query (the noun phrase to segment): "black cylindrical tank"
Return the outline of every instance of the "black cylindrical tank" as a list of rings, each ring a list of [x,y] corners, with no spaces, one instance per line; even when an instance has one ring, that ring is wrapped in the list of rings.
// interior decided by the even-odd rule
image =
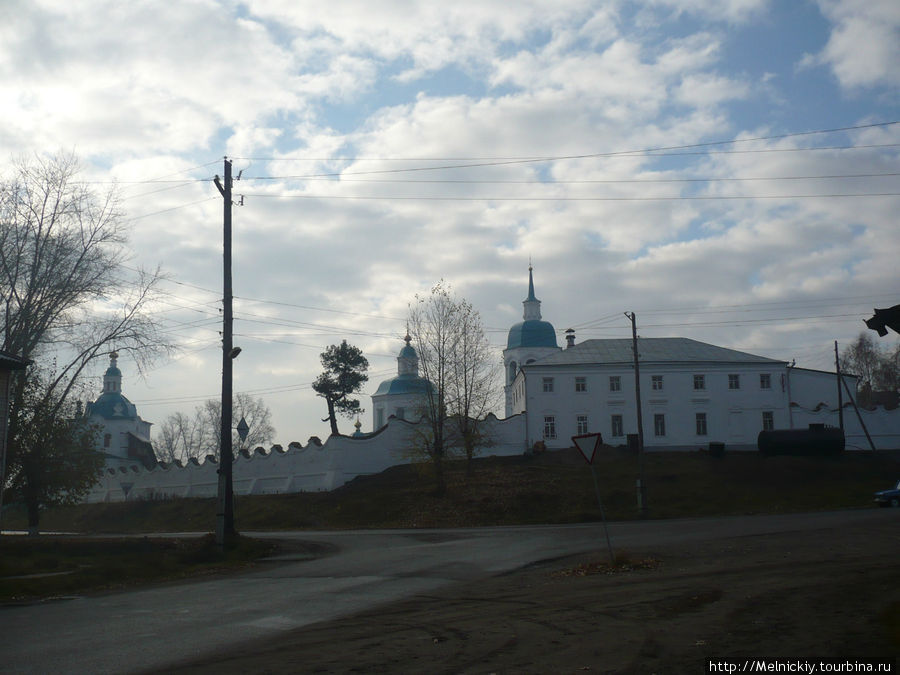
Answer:
[[[845,437],[843,432],[840,428],[826,426],[822,424],[810,424],[808,429],[789,429],[761,431],[758,436],[758,450],[764,455],[837,455],[845,450]]]

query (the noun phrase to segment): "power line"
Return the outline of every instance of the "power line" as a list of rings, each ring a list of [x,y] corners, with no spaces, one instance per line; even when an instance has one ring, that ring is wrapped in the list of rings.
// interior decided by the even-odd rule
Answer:
[[[487,196],[475,197],[453,196],[410,196],[392,195],[388,196],[283,194],[244,193],[244,197],[288,199],[324,200],[393,201],[443,201],[476,202],[490,201],[495,202],[632,202],[677,201],[760,200],[798,199],[820,199],[900,196],[900,192],[875,192],[871,193],[794,194],[782,195],[692,195],[627,197],[623,196],[605,197],[565,197],[561,196],[541,197],[536,196],[522,197],[507,197]]]
[[[149,217],[186,208],[190,206],[216,200],[219,198],[213,196],[210,197],[194,201],[177,206],[164,209],[136,216],[124,218],[122,222],[130,222]]]
[[[638,152],[654,152],[716,146],[759,141],[776,140],[793,137],[834,133],[895,125],[900,124],[900,120],[823,129],[753,137],[742,139],[732,139],[643,149],[639,150],[619,151],[562,156],[535,156],[500,158],[494,157],[426,158],[414,158],[418,161],[444,161],[454,159],[458,161],[480,160],[521,161],[542,161],[598,157],[623,154],[632,154]],[[255,157],[234,157],[246,161],[296,161],[300,159],[306,160],[310,158],[270,157],[259,158]],[[335,161],[339,160],[358,161],[369,158],[351,157],[333,157],[329,158],[312,158],[313,161]],[[404,158],[376,158],[369,159],[380,161],[404,161]]]
[[[691,183],[779,181],[844,179],[900,176],[898,172],[887,172],[885,173],[867,173],[795,176],[719,177],[671,178],[633,178],[599,179],[545,180],[501,180],[479,179],[403,179],[381,178],[368,179],[346,178],[340,173],[340,180],[322,176],[305,178],[310,181],[333,183],[374,183],[410,184],[513,185],[541,185],[622,184]],[[274,179],[299,178],[297,177],[270,177]],[[261,177],[255,180],[270,179]],[[247,181],[255,178],[246,178]]]

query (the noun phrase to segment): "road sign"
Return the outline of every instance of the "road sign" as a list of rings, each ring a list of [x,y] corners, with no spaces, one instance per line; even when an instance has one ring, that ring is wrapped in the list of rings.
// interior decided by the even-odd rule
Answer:
[[[597,479],[596,472],[593,466],[593,461],[596,454],[602,443],[602,437],[600,433],[591,433],[571,437],[572,442],[578,449],[587,461],[591,468],[597,498],[604,529],[609,554],[610,566],[614,566],[614,557],[605,516],[600,496],[599,485]]]
[[[592,464],[596,453],[602,443],[602,435],[599,433],[591,433],[570,437],[573,443],[581,453],[589,464]]]

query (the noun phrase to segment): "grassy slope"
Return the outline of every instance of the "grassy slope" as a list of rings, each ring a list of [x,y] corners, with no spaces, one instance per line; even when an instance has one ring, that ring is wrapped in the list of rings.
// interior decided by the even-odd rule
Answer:
[[[448,493],[440,499],[432,495],[428,466],[397,466],[375,476],[360,478],[332,492],[235,497],[235,519],[240,530],[474,526],[487,525],[579,522],[600,519],[590,468],[575,450],[567,450],[534,457],[483,458],[476,461],[473,474],[467,477],[464,462],[450,462],[447,471]],[[646,453],[644,472],[652,518],[786,512],[872,506],[872,493],[896,482],[900,472],[896,456],[857,452],[837,458],[764,457],[756,453],[733,453],[719,459],[698,453]],[[87,505],[49,510],[42,516],[42,529],[98,533],[211,530],[214,522],[215,502],[209,499],[174,499],[161,501]],[[620,450],[608,449],[594,461],[605,510],[609,519],[636,518],[635,480],[638,474],[637,457]],[[5,512],[3,528],[23,527],[22,513]]]

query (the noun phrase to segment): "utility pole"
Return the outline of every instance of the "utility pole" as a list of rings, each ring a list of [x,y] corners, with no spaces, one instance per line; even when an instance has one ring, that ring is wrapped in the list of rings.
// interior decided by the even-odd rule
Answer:
[[[636,327],[636,316],[634,312],[630,313],[625,312],[625,316],[629,318],[632,326],[632,341],[635,377],[636,415],[637,419],[638,439],[639,475],[636,483],[638,512],[641,518],[646,518],[648,512],[646,498],[646,485],[644,479],[644,442],[642,418],[642,410],[640,390],[639,356]]]
[[[223,244],[223,320],[222,343],[222,386],[221,403],[220,452],[218,474],[216,537],[217,545],[222,549],[226,536],[235,535],[233,507],[233,479],[232,474],[233,462],[231,425],[232,421],[233,360],[232,257],[231,245],[232,231],[232,162],[226,157],[224,161],[224,187],[216,175],[214,182],[224,198],[223,221],[224,225]]]
[[[839,428],[844,431],[843,400],[842,402],[842,388],[841,386],[842,378],[838,353],[838,343],[835,339],[834,343],[835,361],[837,380],[838,409],[839,417]]]

